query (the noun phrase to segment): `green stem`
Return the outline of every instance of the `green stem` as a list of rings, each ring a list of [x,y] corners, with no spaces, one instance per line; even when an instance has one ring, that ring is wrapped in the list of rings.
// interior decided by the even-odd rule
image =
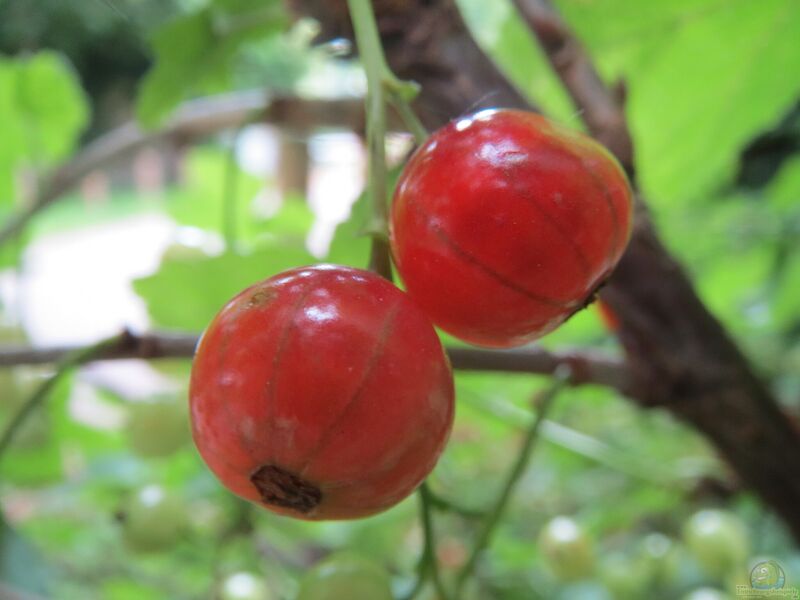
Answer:
[[[486,517],[486,512],[476,509],[463,506],[453,501],[438,495],[429,489],[428,494],[431,506],[435,509],[444,512],[449,512],[460,516],[466,519],[482,519]]]
[[[425,481],[420,487],[418,492],[420,503],[420,516],[423,528],[423,551],[417,569],[417,579],[413,588],[405,600],[414,600],[422,590],[427,580],[431,578],[439,600],[449,600],[450,597],[444,587],[439,570],[436,552],[435,532],[432,521],[432,512],[433,500],[432,495]]]
[[[416,143],[420,145],[428,138],[428,132],[411,107],[410,103],[400,96],[399,94],[390,92],[390,101],[414,138]]]
[[[392,279],[390,252],[386,233],[388,229],[387,185],[388,177],[385,150],[386,122],[386,97],[383,81],[389,70],[385,60],[374,14],[369,0],[348,0],[349,8],[359,52],[367,78],[366,125],[368,156],[368,174],[367,189],[372,205],[372,217],[369,229],[372,235],[372,244],[369,265],[370,269],[390,280]]]
[[[50,392],[69,371],[102,355],[110,349],[121,347],[129,337],[126,332],[106,339],[96,344],[76,351],[66,357],[59,365],[55,373],[48,380],[41,384],[14,415],[0,437],[0,460],[13,442],[15,436],[26,421],[45,400]]]
[[[503,486],[478,535],[469,557],[457,576],[455,597],[459,597],[465,583],[468,578],[474,570],[478,560],[489,543],[514,491],[516,485],[526,470],[541,427],[558,393],[567,383],[571,374],[568,368],[563,369],[559,368],[555,375],[555,379],[551,385],[537,396],[535,404],[538,408],[536,416],[527,431],[520,450]]]

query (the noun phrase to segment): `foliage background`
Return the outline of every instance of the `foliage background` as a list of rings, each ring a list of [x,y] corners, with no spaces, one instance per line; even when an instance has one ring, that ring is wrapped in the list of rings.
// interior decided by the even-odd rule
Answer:
[[[588,47],[608,81],[624,80],[640,181],[665,242],[689,269],[704,301],[725,324],[792,415],[800,411],[800,115],[800,5],[793,0],[674,0],[646,3],[635,0],[558,0],[555,4]],[[80,374],[59,387],[42,414],[47,435],[31,448],[15,447],[0,462],[4,522],[0,540],[0,581],[49,598],[209,598],[223,575],[243,569],[262,574],[277,598],[293,598],[301,573],[327,552],[353,547],[388,567],[400,592],[410,584],[421,536],[413,498],[384,514],[360,522],[305,524],[247,510],[216,483],[188,443],[167,459],[142,459],[130,451],[124,417],[133,402],[121,392],[97,387]],[[0,216],[16,211],[35,182],[93,138],[132,114],[146,127],[159,127],[180,102],[200,95],[257,87],[309,97],[342,94],[335,82],[350,78],[357,67],[332,48],[311,48],[312,25],[292,25],[278,2],[262,2],[257,10],[244,0],[98,0],[82,2],[3,0],[0,9]],[[687,516],[703,506],[721,505],[737,513],[748,525],[752,557],[774,557],[785,567],[789,584],[800,581],[800,558],[778,521],[744,490],[738,490],[701,437],[658,410],[642,411],[607,389],[589,386],[564,393],[543,432],[543,440],[480,571],[480,598],[609,598],[602,561],[591,579],[570,585],[559,583],[540,558],[535,540],[544,522],[559,513],[575,516],[595,540],[601,556],[623,555],[635,574],[645,535],[660,531],[676,540],[679,568],[671,582],[640,597],[673,599],[702,584],[731,589],[732,582],[709,579],[679,543]],[[68,229],[106,225],[155,211],[218,241],[226,234],[221,206],[231,203],[239,234],[222,252],[166,255],[155,272],[131,281],[155,328],[199,332],[233,292],[288,267],[315,262],[304,241],[315,217],[303,201],[289,200],[269,219],[254,213],[250,201],[260,189],[276,185],[240,171],[230,159],[231,136],[220,136],[188,150],[184,177],[147,202],[120,186],[103,207],[87,207],[76,193],[40,215],[17,243],[4,245],[1,257],[10,280],[22,280],[31,264],[26,251],[34,242]],[[530,420],[529,399],[547,380],[531,376],[457,373],[458,413],[452,440],[430,483],[436,491],[474,509],[488,505],[516,451],[523,426]],[[576,112],[517,13],[508,1],[459,0],[458,4],[477,40],[515,84],[555,119],[579,128]],[[116,515],[132,490],[155,481],[181,497],[188,523],[180,540],[167,551],[144,555],[126,547]],[[617,353],[616,343],[590,308],[541,342],[549,348],[591,347]],[[357,202],[349,220],[338,227],[326,261],[361,266],[366,263],[367,243],[360,234],[365,212]],[[437,513],[439,556],[447,572],[461,561],[475,523],[450,513]],[[118,416],[100,428],[75,417],[74,404],[86,399]],[[190,364],[187,360],[153,363],[183,396]],[[2,416],[6,419],[15,402],[17,388],[2,395]],[[224,191],[232,172],[236,177],[235,202]],[[4,319],[20,320],[13,302],[6,302]]]

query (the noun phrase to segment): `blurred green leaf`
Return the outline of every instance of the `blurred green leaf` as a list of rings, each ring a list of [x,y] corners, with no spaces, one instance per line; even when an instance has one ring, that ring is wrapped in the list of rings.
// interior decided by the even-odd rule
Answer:
[[[458,5],[470,30],[478,42],[500,69],[523,94],[541,107],[544,113],[573,127],[582,128],[573,104],[527,25],[509,0],[494,0],[490,3],[483,0],[458,0]],[[486,100],[491,100],[492,91],[488,90]]]
[[[30,154],[35,163],[62,159],[74,148],[78,136],[87,124],[89,117],[88,102],[77,75],[67,61],[55,52],[42,51],[22,61],[17,68],[17,105],[23,124]]]
[[[165,261],[157,273],[134,282],[134,289],[146,301],[150,316],[158,326],[189,331],[198,331],[204,329],[213,317],[232,297],[251,285],[289,268],[310,264],[316,262],[301,245],[292,247],[282,243],[275,242],[266,244],[255,251],[245,254],[229,252],[219,256],[195,261]]]
[[[366,232],[370,217],[371,206],[365,190],[352,205],[348,218],[337,226],[326,258],[328,262],[361,268],[365,268],[368,262],[371,244],[371,236]],[[389,170],[387,185],[387,195],[391,198],[398,179],[402,171],[402,164]],[[397,281],[398,286],[403,284]]]
[[[656,199],[693,199],[701,196],[733,175],[739,150],[758,132],[777,123],[794,102],[800,89],[800,46],[795,42],[800,32],[800,6],[792,0],[767,0],[763,2],[703,0],[678,0],[674,2],[644,3],[633,0],[603,0],[591,3],[561,0],[559,5],[598,58],[615,77],[624,76],[629,91],[628,112],[636,144],[639,172],[645,191]]]
[[[346,221],[338,225],[331,242],[326,260],[332,263],[362,268],[368,263],[371,243],[370,237],[365,232],[369,217],[369,207],[366,197],[363,193],[352,206],[350,215]]]
[[[112,579],[104,583],[103,588],[105,600],[160,600],[163,596],[163,590],[158,590],[151,586],[144,585],[128,578],[120,578]]]
[[[776,124],[794,103],[800,90],[800,5],[793,0],[767,0],[756,3],[738,0],[681,24],[640,71],[629,76],[630,116],[645,190],[659,198],[693,199],[701,196],[734,175],[740,149],[761,130]],[[665,102],[665,81],[671,85]]]
[[[766,191],[770,201],[770,206],[783,215],[792,216],[793,220],[792,224],[800,230],[800,156],[795,156],[786,162],[778,172]]]
[[[800,305],[797,292],[800,288],[800,252],[790,259],[781,279],[781,284],[776,294],[771,310],[777,324],[785,328],[792,328],[796,329],[800,327]]]
[[[137,106],[139,121],[147,128],[155,127],[182,101],[195,93],[220,91],[230,84],[233,61],[247,41],[277,34],[285,28],[287,19],[280,3],[275,0],[259,3],[237,0],[218,0],[197,11],[177,18],[159,28],[153,36],[152,44],[156,59],[155,65],[145,77],[141,85]]]
[[[71,392],[73,377],[65,376],[55,387],[42,405],[37,408],[37,412],[28,417],[28,422],[40,418],[46,419],[47,429],[35,445],[28,447],[19,444],[11,446],[0,462],[0,477],[14,484],[27,487],[40,486],[58,481],[62,478],[64,469],[63,451],[61,429],[69,418],[66,407]],[[32,394],[37,387],[33,385],[27,393]]]
[[[223,229],[223,214],[226,203],[234,203],[234,212],[233,216],[240,241],[251,241],[256,229],[252,205],[252,201],[265,182],[242,171],[229,161],[229,151],[211,146],[200,146],[192,149],[188,154],[186,160],[186,175],[182,186],[169,195],[166,206],[168,212],[179,224],[197,227],[205,230],[222,233]],[[232,177],[236,180],[233,189],[236,197],[227,197],[228,190],[225,183],[227,177]]]
[[[3,133],[3,142],[0,146],[0,205],[14,201],[15,170],[24,163],[36,169],[42,169],[67,156],[74,148],[79,135],[88,123],[89,115],[88,101],[75,72],[63,57],[53,51],[42,51],[32,55],[14,58],[0,57],[0,129]]]

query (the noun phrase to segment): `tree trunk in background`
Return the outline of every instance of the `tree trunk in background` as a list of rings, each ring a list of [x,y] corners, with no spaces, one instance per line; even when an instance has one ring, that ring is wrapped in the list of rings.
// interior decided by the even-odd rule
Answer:
[[[749,364],[717,320],[706,309],[680,265],[667,253],[654,231],[643,204],[639,206],[632,243],[602,295],[621,320],[620,336],[635,381],[629,395],[644,407],[662,406],[706,435],[746,485],[783,518],[796,540],[800,540],[800,432],[782,411],[766,386],[754,375]],[[389,63],[399,77],[419,82],[423,88],[415,107],[422,121],[432,129],[455,117],[484,106],[531,107],[505,79],[472,40],[452,0],[375,0],[374,4]],[[323,37],[353,37],[345,3],[322,0],[288,0],[294,11],[320,19]],[[634,171],[630,155],[618,157],[630,173]]]

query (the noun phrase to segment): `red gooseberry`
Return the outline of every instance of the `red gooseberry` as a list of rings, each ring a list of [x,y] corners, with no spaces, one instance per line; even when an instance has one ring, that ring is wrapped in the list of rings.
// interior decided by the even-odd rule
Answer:
[[[489,109],[452,122],[437,131],[415,152],[401,174],[394,196],[391,219],[391,242],[395,262],[409,294],[439,327],[464,341],[490,347],[509,347],[523,344],[550,332],[592,299],[620,258],[630,237],[632,196],[625,173],[609,152],[586,136],[561,127],[534,113],[507,109]]]
[[[192,369],[190,402],[193,436],[202,457],[223,484],[238,495],[279,513],[309,520],[358,518],[387,509],[409,495],[432,470],[448,438],[454,414],[452,371],[430,320],[402,291],[374,273],[340,266],[318,265],[284,272],[246,289],[230,301],[212,321],[199,344]]]

